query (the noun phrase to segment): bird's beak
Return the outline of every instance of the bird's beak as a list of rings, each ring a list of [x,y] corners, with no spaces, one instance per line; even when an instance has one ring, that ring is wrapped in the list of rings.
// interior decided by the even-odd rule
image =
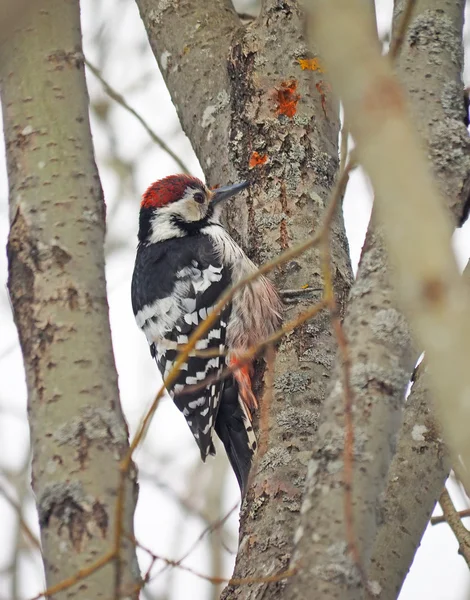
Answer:
[[[214,206],[240,192],[245,189],[249,186],[249,182],[245,181],[243,182],[231,185],[220,187],[214,190],[213,193],[211,203]]]

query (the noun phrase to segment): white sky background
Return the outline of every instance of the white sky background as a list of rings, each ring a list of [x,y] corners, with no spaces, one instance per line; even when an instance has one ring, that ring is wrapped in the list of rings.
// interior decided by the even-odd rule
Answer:
[[[108,246],[107,277],[112,331],[122,402],[132,433],[161,382],[157,369],[150,356],[144,336],[135,325],[130,302],[130,281],[134,262],[140,195],[151,182],[178,170],[172,159],[150,142],[146,133],[133,117],[113,102],[110,115],[111,130],[106,129],[94,118],[92,122],[97,159],[108,208]],[[136,523],[136,537],[156,553],[171,558],[178,558],[188,550],[207,524],[204,520],[185,511],[175,497],[180,497],[212,522],[223,517],[239,498],[238,486],[221,453],[219,463],[202,465],[196,445],[182,416],[169,400],[162,402],[145,442],[137,457],[143,474]],[[84,47],[87,57],[101,68],[105,78],[127,100],[186,163],[195,175],[203,176],[187,139],[181,131],[174,109],[149,47],[137,9],[132,0],[82,0]],[[21,355],[7,295],[7,263],[5,250],[8,232],[7,183],[3,152],[0,161],[0,349],[0,481],[5,486],[4,473],[15,473],[24,465],[28,455],[29,432],[26,417],[26,391]],[[470,578],[464,561],[457,553],[457,542],[446,524],[428,528],[399,600],[463,600],[469,597]],[[369,187],[361,173],[354,173],[345,201],[344,210],[353,263],[358,261],[372,201]],[[181,570],[169,570],[156,578],[150,587],[153,598],[206,600],[213,597],[212,585]],[[9,577],[2,572],[10,564],[14,540],[14,513],[0,495],[0,600],[12,597]],[[22,598],[32,597],[43,586],[41,564],[23,549],[20,553],[21,572],[19,586]],[[224,543],[233,553],[224,552],[222,571],[216,575],[231,576],[236,547],[238,518],[235,510],[222,534]],[[184,563],[206,574],[212,574],[210,547],[204,539]],[[470,255],[469,227],[465,226],[456,236],[456,252],[463,266]],[[377,0],[380,34],[387,32],[391,16],[391,0]],[[128,164],[136,163],[135,173],[122,184],[114,168],[113,153]],[[201,490],[224,489],[222,506],[214,510]],[[90,73],[88,81],[92,102],[105,97],[101,85]],[[28,500],[27,521],[37,531],[33,496]],[[451,490],[459,508],[464,508],[464,498],[454,485]],[[143,569],[148,565],[147,556],[141,554]],[[157,562],[156,573],[163,567]],[[470,80],[467,67],[466,84]]]

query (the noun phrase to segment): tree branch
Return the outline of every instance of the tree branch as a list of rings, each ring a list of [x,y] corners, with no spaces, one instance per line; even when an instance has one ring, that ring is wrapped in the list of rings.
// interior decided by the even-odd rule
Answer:
[[[447,521],[445,515],[443,515],[439,516],[431,517],[430,522],[432,526],[440,524],[447,523]],[[470,509],[465,509],[457,512],[458,515],[460,519],[466,518],[470,517]]]
[[[313,6],[312,21],[338,91],[341,95],[360,158],[372,179],[377,194],[379,214],[383,222],[390,254],[396,267],[395,279],[399,296],[413,327],[417,339],[425,348],[437,404],[445,435],[455,455],[459,453],[467,469],[470,461],[470,441],[466,432],[467,410],[466,390],[470,389],[470,377],[465,358],[470,352],[470,321],[468,315],[468,295],[459,275],[450,245],[450,225],[444,214],[439,197],[428,173],[425,159],[407,113],[403,95],[386,60],[375,51],[360,1],[335,0],[330,2],[320,1]],[[339,37],[344,40],[341,45],[331,43]],[[469,483],[468,471],[464,470],[465,482]]]
[[[231,90],[226,66],[233,34],[241,24],[230,0],[215,0],[211,3],[204,0],[180,0],[176,2],[161,2],[156,4],[153,0],[136,0],[148,35],[151,46],[174,103],[183,128],[191,142],[210,183],[218,184],[236,180],[236,175],[229,157],[230,100]],[[217,157],[214,161],[214,148],[217,148]]]
[[[461,73],[461,53],[463,20],[465,4],[463,0],[446,6],[444,15],[441,4],[431,0],[420,0],[415,6],[409,31],[405,36],[401,24],[410,12],[410,6],[397,2],[394,17],[394,39],[397,35],[404,41],[397,62],[397,71],[408,92],[415,124],[429,150],[434,174],[438,175],[440,188],[455,223],[461,222],[467,200],[470,167],[468,134],[464,122]],[[428,376],[421,367],[405,407],[404,420],[397,447],[388,475],[388,481],[380,514],[379,528],[374,546],[369,572],[369,579],[378,583],[384,597],[397,597],[450,468],[450,461],[438,430],[430,400]],[[447,24],[446,32],[450,35],[444,43],[434,44],[436,37],[432,32],[443,22]],[[422,493],[416,494],[413,482],[419,479]],[[429,60],[439,64],[439,68],[433,68],[430,77]],[[433,44],[432,56],[429,52],[429,44]],[[450,162],[446,157],[453,155],[454,159]],[[435,102],[429,102],[428,98],[436,98]]]
[[[39,0],[32,2],[3,46],[0,77],[10,191],[9,288],[25,364],[33,456],[33,483],[39,515],[47,584],[57,600],[69,595],[61,592],[78,581],[79,576],[98,555],[104,557],[87,579],[88,595],[99,599],[111,589],[112,569],[105,557],[110,544],[110,528],[115,512],[115,496],[119,480],[118,465],[127,448],[127,429],[120,409],[116,370],[112,351],[104,270],[105,209],[94,157],[88,117],[88,100],[81,47],[79,0]],[[134,546],[125,540],[118,550],[126,567],[123,583],[136,583],[139,577]],[[132,531],[136,492],[136,475],[133,469],[126,479],[127,500],[123,513],[124,525]]]
[[[369,560],[377,529],[377,506],[386,481],[386,476],[393,453],[396,433],[400,424],[405,391],[416,358],[405,318],[396,308],[381,231],[372,217],[367,234],[356,280],[352,288],[344,322],[344,331],[348,342],[339,343],[340,348],[347,348],[349,367],[343,359],[337,364],[331,391],[324,404],[313,457],[310,462],[300,524],[296,534],[296,549],[294,564],[311,565],[315,567],[301,569],[289,583],[290,594],[295,598],[304,597],[312,587],[324,598],[355,591],[360,595],[359,583],[365,584],[365,567]],[[363,5],[365,18],[373,37],[376,25],[370,21],[370,5]],[[344,381],[348,368],[351,390],[346,389]],[[395,54],[399,49],[401,42],[393,46]],[[409,23],[407,14],[401,29]],[[324,548],[335,548],[335,552],[326,552]],[[354,419],[352,409],[352,396],[354,400]]]
[[[381,591],[381,598],[397,597],[410,567],[435,505],[436,499],[446,480],[450,469],[450,460],[433,413],[428,386],[429,380],[426,367],[420,365],[409,397],[405,406],[404,419],[397,445],[397,449],[389,470],[387,483],[380,511],[380,525],[374,545],[368,576]],[[416,493],[416,484],[419,480],[419,493]]]
[[[470,568],[470,533],[463,524],[460,516],[456,510],[447,489],[444,486],[439,501],[446,520],[453,532],[459,544],[459,553],[462,555],[466,562],[468,567]]]
[[[103,77],[98,69],[85,58],[85,64],[93,74],[101,83],[105,91],[109,96],[111,98],[136,118],[143,127],[153,141],[174,160],[183,173],[189,173],[188,169],[184,163],[171,149],[164,141],[161,137],[157,135],[154,131],[137,111],[130,106],[122,95],[117,92]]]

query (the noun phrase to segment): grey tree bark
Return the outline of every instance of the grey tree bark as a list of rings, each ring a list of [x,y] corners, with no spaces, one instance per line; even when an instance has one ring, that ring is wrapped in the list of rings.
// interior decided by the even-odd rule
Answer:
[[[431,0],[420,0],[416,4],[410,26],[397,62],[397,72],[408,93],[415,124],[427,147],[439,188],[455,224],[459,225],[465,220],[468,209],[470,174],[470,141],[466,125],[468,117],[463,100],[462,71],[463,67],[462,36],[465,4],[464,0],[446,5],[444,13],[441,3]],[[401,588],[450,468],[450,459],[443,443],[430,400],[428,377],[420,370],[405,409],[396,452],[388,473],[383,504],[379,513],[379,525],[368,574],[370,580],[378,582],[382,598],[392,598],[397,596]],[[394,29],[402,16],[403,4],[396,1],[394,15]],[[420,493],[416,495],[413,482],[420,480]],[[468,266],[464,275],[468,281]]]
[[[354,477],[352,482],[354,527],[362,562],[366,568],[371,558],[377,533],[381,536],[381,550],[387,557],[375,555],[373,564],[382,566],[369,574],[369,579],[380,584],[383,598],[395,597],[396,579],[407,572],[414,554],[409,552],[410,544],[416,549],[445,478],[437,463],[428,472],[433,485],[427,486],[428,494],[416,498],[412,513],[414,522],[421,526],[412,528],[413,534],[399,522],[390,523],[392,514],[409,520],[409,513],[392,509],[393,501],[385,494],[386,507],[380,510],[386,481],[397,481],[396,467],[389,475],[389,468],[395,449],[395,438],[401,423],[404,395],[417,354],[413,347],[406,320],[397,307],[381,229],[373,216],[366,238],[357,277],[350,295],[344,325],[349,342],[352,388],[354,396],[354,429],[356,441],[354,453]],[[470,179],[469,137],[464,122],[463,84],[461,79],[463,14],[465,2],[453,3],[443,15],[442,5],[430,0],[421,0],[416,3],[405,42],[397,62],[397,72],[407,90],[418,129],[429,149],[433,167],[455,222],[460,223],[466,210]],[[314,457],[310,464],[297,547],[296,560],[306,565],[291,582],[293,597],[302,597],[313,585],[325,598],[338,597],[347,590],[348,597],[362,597],[361,582],[349,552],[344,509],[343,454],[344,410],[341,366],[337,366],[335,382],[325,403],[315,445]],[[410,504],[415,496],[412,485],[392,488],[392,482],[387,490],[401,505]],[[399,2],[394,15],[395,36],[403,12],[404,2]],[[406,432],[418,402],[413,400],[407,410]],[[409,468],[405,456],[398,453],[393,465]],[[411,446],[403,443],[398,448],[404,452]],[[412,468],[413,472],[423,461],[417,459]],[[402,560],[401,568],[389,568]],[[436,459],[435,454],[427,453],[428,459]],[[398,481],[409,480],[404,473]],[[400,553],[401,543],[408,549]]]
[[[79,0],[38,0],[31,3],[1,47],[1,92],[10,189],[9,288],[25,364],[33,454],[33,484],[38,508],[47,585],[53,587],[92,565],[110,550],[113,540],[113,528],[119,472],[118,465],[128,448],[127,430],[121,411],[109,326],[104,267],[105,206],[94,158],[88,116],[88,99],[82,59]],[[79,588],[81,597],[108,598],[115,582],[114,564],[109,563],[74,586],[52,594],[55,599],[72,597]],[[123,567],[121,589],[134,598],[139,576],[134,546],[124,539],[120,552]],[[134,509],[137,491],[135,470],[126,481],[125,531],[132,534]]]
[[[242,28],[229,0],[207,4],[202,2],[154,3],[149,0],[137,0],[154,51],[182,121],[211,184],[248,176],[254,181],[246,208],[230,215],[230,224],[256,260],[262,262],[310,233],[309,225],[318,223],[336,168],[337,113],[323,73],[317,73],[299,72],[296,61],[309,55],[303,36],[303,17],[296,2],[264,2],[259,19]],[[321,597],[360,597],[360,580],[348,554],[343,513],[342,457],[344,422],[340,364],[336,368],[328,315],[323,315],[282,342],[278,355],[269,428],[268,452],[262,458],[241,516],[240,548],[234,576],[275,575],[291,562],[295,535],[299,573],[287,583],[288,597],[308,597],[313,588]],[[402,415],[405,390],[416,356],[406,322],[396,306],[381,231],[372,219],[357,279],[349,298],[345,322],[352,363],[352,382],[355,400],[356,467],[353,483],[356,538],[366,567],[372,557],[370,578],[380,584],[384,598],[393,598],[411,561],[440,488],[447,463],[433,452],[427,453],[429,463],[438,459],[438,467],[429,479],[427,496],[418,505],[420,525],[408,536],[396,535],[394,562],[384,563],[385,540],[392,530],[383,520],[399,514],[392,506],[410,502],[411,486],[392,489],[389,483],[390,502],[380,507]],[[456,224],[465,220],[469,187],[469,141],[465,126],[461,68],[463,1],[444,6],[431,0],[420,0],[396,68],[409,93],[417,127],[427,143],[438,180]],[[334,225],[332,257],[337,294],[343,311],[352,281],[341,219]],[[314,252],[277,272],[280,287],[321,286],[318,255]],[[226,588],[223,598],[272,598],[282,596],[287,584],[277,582]],[[279,115],[278,92],[295,81],[296,115]],[[407,436],[418,406],[423,409],[421,383],[415,388],[407,409],[402,436]],[[410,450],[401,436],[391,475]],[[312,460],[299,524],[299,510],[309,454],[316,449]],[[247,169],[254,152],[265,161],[263,166],[251,172]],[[315,433],[326,389],[331,390],[323,407],[320,430]],[[395,27],[405,3],[396,2]]]
[[[303,35],[303,16],[296,1],[265,2],[259,19],[243,28],[229,2],[181,1],[177,3],[155,3],[148,0],[137,0],[153,49],[185,130],[192,142],[210,184],[246,178],[252,180],[247,207],[235,207],[227,219],[232,230],[256,262],[262,263],[312,234],[318,227],[338,166],[338,112],[322,73],[314,73],[302,69],[299,59],[310,56]],[[322,313],[313,323],[301,327],[281,343],[276,364],[273,399],[270,408],[268,450],[261,460],[241,515],[240,547],[235,572],[236,577],[276,574],[288,566],[292,545],[292,535],[297,523],[308,461],[313,443],[319,412],[334,362],[335,346],[327,313]],[[314,291],[322,288],[318,252],[312,251],[279,269],[275,277],[279,288],[299,289],[307,283]],[[347,297],[352,279],[342,218],[338,216],[334,223],[332,238],[332,263],[336,294],[342,308]],[[222,598],[274,598],[279,596],[279,583],[228,587]],[[313,292],[286,309],[288,319],[321,296]],[[249,164],[256,156],[265,163],[250,171]]]
[[[450,471],[450,458],[442,438],[442,433],[436,420],[430,398],[428,378],[423,367],[421,366],[406,405],[396,453],[390,466],[387,483],[379,513],[380,519],[378,531],[372,550],[371,562],[368,571],[369,580],[373,582],[379,598],[397,598],[440,493]],[[419,490],[415,485],[419,481]]]
[[[377,201],[390,253],[396,268],[395,283],[398,295],[414,326],[416,337],[426,348],[430,376],[446,438],[455,455],[460,454],[464,463],[469,461],[469,449],[462,425],[467,409],[461,389],[467,389],[468,372],[462,359],[467,356],[468,333],[470,326],[468,318],[468,294],[458,274],[450,247],[450,227],[430,177],[400,90],[391,72],[389,63],[371,48],[371,31],[366,31],[366,17],[358,2],[333,1],[329,3],[320,0],[312,5],[316,34],[320,39],[336,84],[342,93],[346,114],[351,120],[351,128],[358,142],[358,151],[378,191]],[[431,45],[430,60],[436,48],[436,41],[452,53],[452,61],[458,63],[459,56],[451,52],[462,45],[450,45],[449,30],[460,39],[461,33],[452,23],[441,7],[434,15],[426,13],[426,25],[421,18],[411,25],[410,38],[415,45],[418,41]],[[344,46],[331,44],[333,37],[342,35],[352,32]],[[377,149],[381,136],[384,140],[382,162],[377,159]],[[433,35],[427,36],[433,15],[439,24]],[[428,284],[445,290],[442,296],[427,289]],[[458,193],[467,186],[468,173],[464,173],[464,180],[459,182]],[[344,70],[346,57],[358,69]],[[352,591],[353,583],[349,581],[348,597],[355,597]],[[453,350],[448,355],[446,341]],[[425,76],[433,77],[430,68]],[[462,153],[461,146],[457,151],[458,158]],[[440,337],[440,332],[445,332],[445,338]]]
[[[89,566],[111,549],[119,460],[127,450],[127,432],[121,415],[109,329],[103,264],[104,208],[90,137],[77,0],[39,0],[2,47],[1,84],[10,181],[11,231],[9,245],[10,289],[25,362],[35,458],[33,468],[49,586],[55,584]],[[185,129],[212,186],[247,178],[252,182],[247,203],[233,207],[227,218],[230,229],[256,262],[262,263],[317,231],[338,170],[338,107],[323,69],[308,62],[313,55],[303,36],[304,17],[296,0],[265,0],[259,18],[243,27],[229,0],[161,2],[137,0],[149,39]],[[310,598],[313,589],[321,598],[362,597],[361,581],[348,553],[344,512],[343,449],[344,418],[341,370],[328,314],[323,312],[311,323],[298,328],[280,343],[272,388],[260,363],[256,381],[261,401],[269,408],[267,450],[260,458],[241,516],[240,542],[235,577],[276,575],[292,564],[301,566],[291,580],[227,587],[222,598]],[[342,218],[339,214],[332,225],[331,258],[335,292],[348,337],[355,406],[355,472],[352,486],[355,533],[362,559],[382,598],[396,597],[448,468],[420,381],[416,384],[408,404],[396,456],[391,464],[405,390],[415,356],[406,322],[397,309],[380,228],[372,220],[354,288]],[[442,7],[436,0],[420,0],[397,69],[409,90],[416,123],[427,142],[434,169],[456,224],[465,218],[469,188],[469,141],[465,127],[460,76],[463,0]],[[319,299],[322,282],[319,254],[314,250],[278,268],[275,277],[279,288],[294,290],[285,309],[289,319]],[[107,598],[115,582],[111,563],[80,582],[82,594]],[[139,578],[133,547],[123,541],[121,593],[135,598]],[[426,470],[426,496],[413,500],[403,470],[417,449],[426,447],[412,468]],[[124,531],[131,533],[136,486],[133,471],[127,484]],[[416,511],[416,527],[408,527],[403,509]],[[397,2],[396,19],[404,5]],[[53,596],[67,597],[67,590]]]

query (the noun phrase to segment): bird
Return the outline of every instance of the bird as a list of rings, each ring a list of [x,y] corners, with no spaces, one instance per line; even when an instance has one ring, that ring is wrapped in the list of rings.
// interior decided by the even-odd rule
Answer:
[[[137,325],[143,331],[163,379],[168,375],[177,356],[201,321],[210,315],[222,293],[258,269],[230,235],[221,220],[224,205],[227,200],[248,188],[249,184],[244,182],[211,189],[196,177],[184,174],[169,175],[151,184],[143,194],[140,207],[137,251],[131,286],[132,306]],[[249,474],[257,447],[252,421],[253,411],[258,408],[258,401],[252,387],[252,366],[238,359],[248,348],[258,345],[278,329],[282,318],[282,303],[273,283],[266,277],[260,276],[237,291],[183,363],[176,379],[167,391],[185,418],[200,451],[202,460],[215,453],[213,438],[215,432],[222,442],[244,498]],[[228,376],[220,376],[228,367],[232,367]]]

